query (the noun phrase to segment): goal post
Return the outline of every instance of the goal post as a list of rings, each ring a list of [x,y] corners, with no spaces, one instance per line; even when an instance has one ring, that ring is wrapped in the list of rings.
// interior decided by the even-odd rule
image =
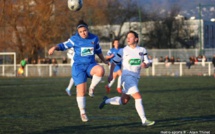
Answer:
[[[14,52],[0,52],[0,76],[14,76],[15,78],[17,69],[16,60],[16,53]]]

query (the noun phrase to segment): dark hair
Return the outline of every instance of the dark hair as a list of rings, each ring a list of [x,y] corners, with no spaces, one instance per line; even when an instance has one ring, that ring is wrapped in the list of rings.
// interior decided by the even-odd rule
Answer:
[[[81,27],[84,27],[88,28],[88,25],[82,20],[80,20],[77,24],[77,29]]]
[[[114,48],[114,42],[116,41],[120,41],[118,40],[120,39],[117,38],[113,39],[112,44],[112,48]]]
[[[127,36],[130,32],[131,33],[136,37],[134,38],[138,38],[137,42],[135,43],[138,43],[139,39],[138,34],[135,32],[131,30],[127,33]]]

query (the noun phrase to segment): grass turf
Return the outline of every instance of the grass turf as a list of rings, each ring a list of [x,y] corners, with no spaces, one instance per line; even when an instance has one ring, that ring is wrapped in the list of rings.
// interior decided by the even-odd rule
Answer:
[[[156,125],[149,127],[143,127],[135,109],[133,98],[126,106],[119,106],[107,105],[101,110],[97,108],[106,92],[104,87],[106,83],[100,83],[95,90],[95,97],[91,98],[87,95],[87,105],[86,103],[87,114],[90,120],[89,122],[85,123],[81,121],[77,106],[74,86],[72,96],[68,97],[65,90],[70,78],[54,77],[56,78],[0,78],[0,134],[7,134],[13,133],[17,134],[21,133],[36,134],[93,134],[97,133],[104,134],[116,134],[121,133],[132,134],[153,133],[151,134],[162,133],[171,134],[182,133],[186,134],[191,133],[215,133],[215,79],[211,77],[141,77],[139,84],[139,88],[143,98],[143,102],[147,118],[156,121]],[[119,94],[117,92],[113,87],[108,97],[113,97]]]

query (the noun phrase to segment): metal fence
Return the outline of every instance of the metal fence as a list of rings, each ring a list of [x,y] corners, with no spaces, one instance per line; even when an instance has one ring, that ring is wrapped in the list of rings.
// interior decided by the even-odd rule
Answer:
[[[148,53],[148,54],[152,56],[152,58],[158,58],[167,56],[172,57],[172,55],[175,59],[178,58],[179,58],[181,62],[185,62],[188,61],[190,56],[198,57],[200,53],[200,50],[196,48],[197,49],[147,49]],[[61,61],[63,57],[67,57],[66,53],[68,52],[66,51],[57,51],[51,56],[47,56],[47,49],[45,52],[46,57],[51,58],[55,58],[60,61]],[[103,55],[105,56],[107,55],[107,51],[111,48],[112,48],[112,46],[111,42],[100,42],[100,45],[102,49]],[[215,53],[215,49],[213,48],[209,48],[211,49],[205,49],[204,48],[203,53],[210,62],[212,58]]]
[[[163,57],[167,56],[172,57],[172,56],[176,58],[178,58],[183,62],[188,61],[190,56],[194,56],[195,57],[199,56],[200,52],[200,50],[196,48],[194,49],[187,49],[183,48],[185,49],[147,49],[149,55],[150,55],[154,58],[158,58],[162,56]],[[203,53],[210,62],[212,58],[215,53],[215,49],[213,48],[207,48],[209,49],[204,49],[202,55]],[[102,48],[104,56],[105,54],[106,56],[107,51],[111,48],[111,43],[109,42],[101,42],[100,44]]]
[[[152,66],[146,69],[142,69],[141,71],[141,75],[144,76],[212,76],[214,72],[214,70],[213,66],[211,62],[205,62],[205,64],[200,63],[193,65],[189,70],[187,66],[186,67],[186,62],[176,62],[173,64],[170,63],[166,64],[162,62],[156,62],[158,63],[153,63]],[[25,71],[24,76],[27,77],[55,77],[53,76],[60,77],[70,77],[71,75],[71,65],[69,64],[60,64],[59,63],[55,74],[54,66],[51,64],[27,64],[25,68]],[[17,70],[15,70],[13,65],[0,65],[0,76],[5,77],[12,77],[17,76]],[[101,64],[105,69],[105,75],[107,76],[109,73],[109,69],[107,65],[103,64]],[[17,69],[19,68],[19,65],[17,65]]]
[[[177,58],[181,59],[179,60],[183,62],[188,61],[190,56],[195,56],[196,58],[199,54],[199,50],[197,49],[149,49],[147,50],[149,55],[150,55],[154,58],[160,58],[162,55],[163,59],[165,56],[173,57],[172,56],[176,59]]]

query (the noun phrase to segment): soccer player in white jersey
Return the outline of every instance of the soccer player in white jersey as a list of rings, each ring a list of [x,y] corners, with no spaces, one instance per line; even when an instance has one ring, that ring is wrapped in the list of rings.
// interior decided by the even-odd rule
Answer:
[[[74,59],[73,61],[74,53],[74,49],[72,48],[70,48],[67,53],[67,57],[70,58],[71,62],[71,68],[73,65]],[[70,96],[71,96],[71,89],[74,83],[74,81],[72,77],[71,77],[68,87],[66,89],[67,94]]]
[[[149,64],[149,62],[146,49],[137,45],[138,41],[138,35],[137,33],[133,31],[129,31],[127,35],[127,43],[128,45],[122,49],[121,48],[115,57],[114,56],[113,62],[111,65],[110,73],[108,79],[109,83],[113,78],[113,71],[116,64],[122,62],[122,81],[121,79],[123,89],[121,97],[117,96],[112,98],[104,97],[102,102],[99,106],[100,110],[101,109],[107,104],[116,105],[124,105],[128,103],[130,99],[132,96],[135,100],[135,107],[138,114],[142,122],[143,127],[144,126],[150,126],[155,124],[155,121],[150,121],[146,118],[144,108],[142,102],[142,98],[138,88],[138,83],[140,76],[140,72],[141,68],[147,68]]]

